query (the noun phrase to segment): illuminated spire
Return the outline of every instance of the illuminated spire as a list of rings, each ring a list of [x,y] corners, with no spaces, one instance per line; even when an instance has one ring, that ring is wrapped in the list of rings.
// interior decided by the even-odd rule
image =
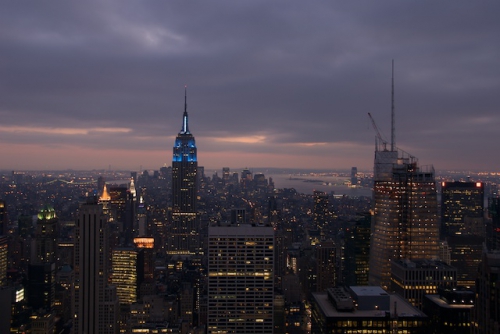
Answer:
[[[131,180],[129,188],[131,193],[133,196],[134,202],[136,199],[136,190],[133,177],[131,177]]]
[[[102,201],[110,201],[111,199],[111,197],[108,191],[106,184],[104,184],[104,187],[103,192],[99,200]]]
[[[188,123],[187,104],[187,86],[185,86],[185,106],[183,116],[183,122],[182,129],[180,133],[183,134],[188,134],[190,133],[188,127]]]

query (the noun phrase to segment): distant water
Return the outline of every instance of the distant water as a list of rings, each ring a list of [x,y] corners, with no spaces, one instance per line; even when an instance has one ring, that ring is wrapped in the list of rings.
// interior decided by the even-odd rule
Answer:
[[[369,188],[352,188],[345,184],[350,178],[345,177],[309,175],[271,174],[265,174],[266,178],[272,178],[276,188],[295,188],[299,193],[311,194],[316,190],[325,192],[329,194],[333,191],[335,195],[346,195],[352,197],[357,197],[361,196],[372,197],[372,190]]]

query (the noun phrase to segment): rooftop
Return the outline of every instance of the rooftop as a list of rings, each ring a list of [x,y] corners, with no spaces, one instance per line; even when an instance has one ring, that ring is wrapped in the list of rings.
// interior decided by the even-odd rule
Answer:
[[[420,259],[411,259],[413,260],[405,259],[400,259],[402,260],[393,261],[394,264],[407,268],[422,269],[447,269],[452,270],[456,268],[449,265],[444,262],[438,260]]]
[[[426,295],[425,298],[429,298],[428,299],[442,308],[453,309],[470,309],[474,307],[474,305],[472,304],[450,304],[445,301],[438,295]]]
[[[361,310],[355,309],[351,312],[347,312],[344,310],[337,310],[330,300],[329,300],[327,292],[321,292],[313,293],[313,298],[316,302],[327,318],[385,318],[388,311],[393,318],[395,309],[399,318],[404,317],[426,317],[425,314],[414,307],[401,297],[395,294],[387,294],[382,288],[375,286],[355,286],[349,288],[353,291],[358,291],[365,296],[374,296],[371,294],[377,294],[384,293],[389,296],[390,300],[391,310],[385,310],[376,309],[368,310]]]

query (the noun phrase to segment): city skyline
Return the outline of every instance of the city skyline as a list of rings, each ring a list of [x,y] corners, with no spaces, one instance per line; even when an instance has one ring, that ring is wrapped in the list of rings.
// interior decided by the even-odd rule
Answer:
[[[0,14],[0,47],[2,51],[0,66],[1,103],[0,148],[2,170],[106,169],[157,169],[170,163],[170,146],[179,130],[178,119],[183,109],[182,93],[187,83],[191,127],[197,138],[199,165],[207,168],[276,167],[331,169],[372,169],[375,132],[367,115],[371,113],[386,140],[390,138],[391,85],[391,60],[395,60],[396,139],[398,147],[418,157],[421,165],[433,164],[437,170],[453,169],[495,171],[500,164],[500,157],[494,155],[500,121],[499,72],[500,46],[497,42],[499,4],[462,3],[453,5],[428,1],[409,3],[399,1],[340,3],[269,2],[257,1],[238,3],[224,1],[179,3],[122,1],[75,3],[55,1],[49,4],[9,2]]]

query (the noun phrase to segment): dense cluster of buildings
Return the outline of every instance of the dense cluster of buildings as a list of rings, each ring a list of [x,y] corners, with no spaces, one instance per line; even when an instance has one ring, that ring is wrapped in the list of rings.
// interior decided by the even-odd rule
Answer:
[[[245,168],[238,174],[226,167],[209,178],[198,163],[195,139],[189,128],[186,100],[181,129],[174,141],[172,164],[157,171],[127,174],[108,171],[51,173],[13,173],[2,175],[0,186],[0,333],[73,333],[77,334],[118,333],[414,333],[499,333],[500,199],[486,192],[484,182],[466,180],[437,182],[433,167],[419,165],[416,158],[377,137],[372,198],[353,198],[317,191],[312,194],[300,194],[294,189],[275,189],[272,179]],[[350,184],[357,184],[357,169],[352,168]]]

